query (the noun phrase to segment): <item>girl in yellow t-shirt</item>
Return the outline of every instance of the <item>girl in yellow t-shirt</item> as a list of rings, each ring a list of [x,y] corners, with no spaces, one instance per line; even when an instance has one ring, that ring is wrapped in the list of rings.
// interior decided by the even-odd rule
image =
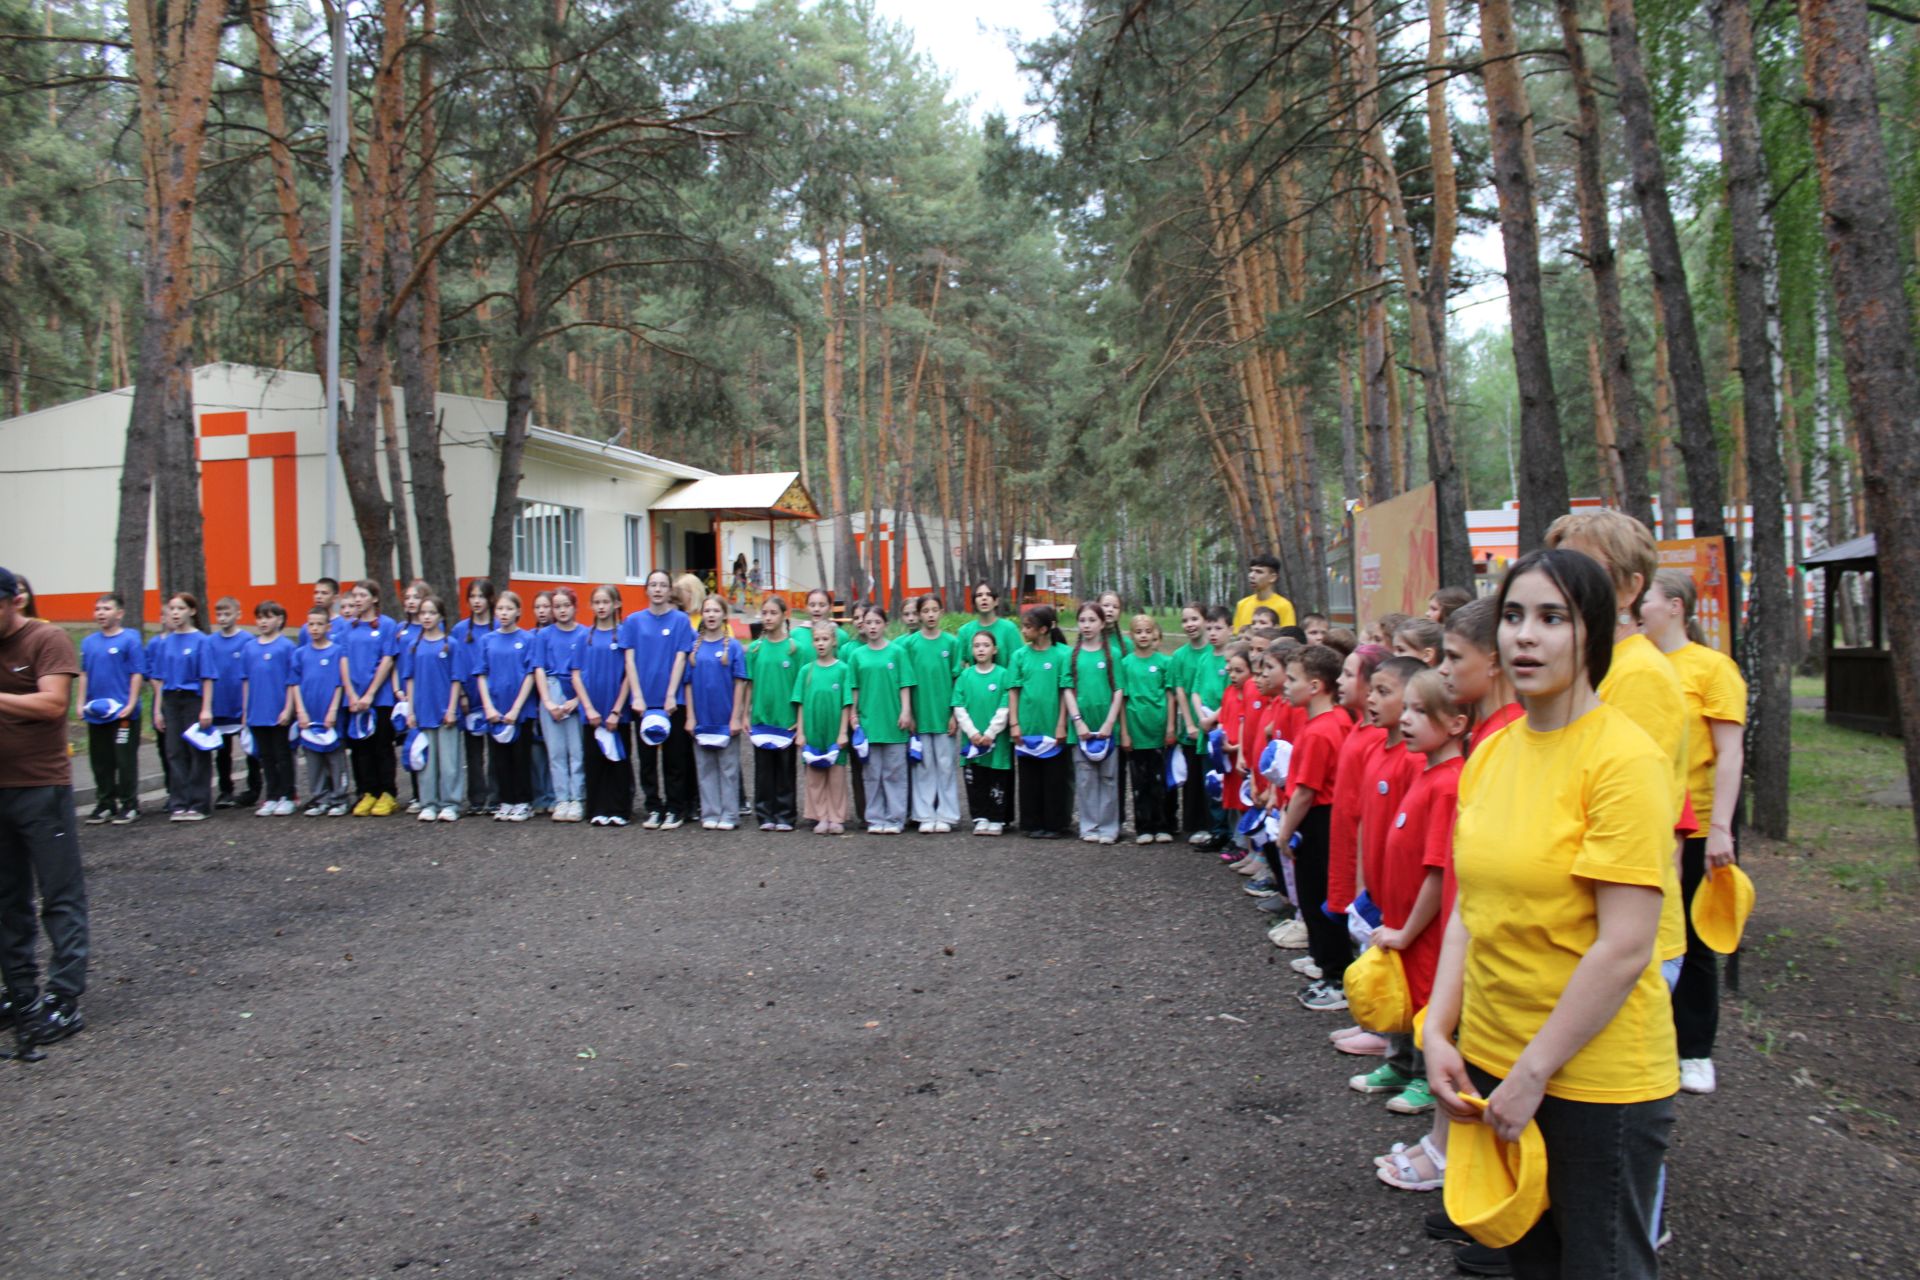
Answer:
[[[1666,655],[1680,681],[1686,709],[1687,788],[1696,822],[1707,825],[1705,835],[1688,835],[1682,846],[1681,883],[1686,950],[1673,998],[1682,1090],[1692,1093],[1711,1093],[1717,1088],[1712,1053],[1717,1031],[1719,997],[1717,955],[1695,935],[1689,914],[1693,896],[1709,869],[1732,863],[1735,853],[1731,823],[1737,804],[1744,759],[1743,731],[1747,709],[1747,686],[1737,664],[1721,652],[1698,642],[1693,616],[1696,594],[1692,575],[1676,569],[1658,570],[1643,606],[1644,633]]]
[[[1500,591],[1499,656],[1527,715],[1476,749],[1461,776],[1454,853],[1458,885],[1422,1038],[1431,1090],[1453,1123],[1488,1123],[1508,1143],[1534,1121],[1546,1143],[1549,1211],[1507,1252],[1514,1276],[1560,1277],[1575,1258],[1582,1274],[1628,1277],[1657,1275],[1652,1230],[1678,1079],[1672,1017],[1655,950],[1673,824],[1664,804],[1647,804],[1667,789],[1667,757],[1623,711],[1601,702],[1596,691],[1613,657],[1614,592],[1604,569],[1582,553],[1554,550],[1531,553],[1512,566]],[[1464,1093],[1486,1098],[1485,1113],[1461,1100]]]

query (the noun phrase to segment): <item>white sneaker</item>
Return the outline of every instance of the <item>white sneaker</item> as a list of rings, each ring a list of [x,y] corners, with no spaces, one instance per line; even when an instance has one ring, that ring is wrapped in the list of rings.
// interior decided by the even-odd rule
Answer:
[[[1713,1061],[1709,1058],[1681,1059],[1679,1063],[1680,1089],[1684,1092],[1701,1095],[1715,1093],[1717,1086],[1716,1072]]]
[[[460,817],[460,811],[456,806],[448,805],[441,808],[438,815],[438,822],[457,822]]]
[[[711,831],[717,829],[718,823],[712,819],[703,819],[701,822],[701,829]]]
[[[1269,940],[1276,946],[1287,949],[1305,949],[1308,945],[1309,939],[1307,929],[1303,921],[1296,916],[1282,922],[1269,931]]]
[[[1189,845],[1198,846],[1207,843],[1210,839],[1210,834],[1206,832],[1196,832],[1189,836],[1188,841]]]
[[[1152,838],[1154,843],[1173,843],[1173,837],[1170,833],[1164,832],[1158,832]]]
[[[551,821],[558,823],[564,823],[570,820],[568,815],[569,811],[567,803],[561,802],[554,806],[551,813]]]
[[[608,825],[608,819],[606,815],[595,815],[590,820],[590,824],[596,826],[604,826]]]
[[[282,799],[274,803],[274,816],[292,816],[296,811],[295,802],[291,799]]]
[[[269,800],[259,805],[255,812],[255,816],[260,817],[269,817],[274,815],[277,807],[275,801]]]
[[[1154,843],[1154,836],[1151,834],[1141,834],[1136,837],[1134,841],[1136,845],[1150,845]]]
[[[935,824],[930,821],[922,821],[917,824],[917,833],[922,834],[933,834],[935,830]]]
[[[1322,971],[1310,956],[1301,956],[1289,962],[1292,970],[1314,980],[1319,980],[1323,975]]]
[[[431,807],[421,807],[418,814],[418,821],[425,822],[432,822],[436,820],[438,815],[436,810]]]
[[[990,822],[986,834],[989,836],[995,837],[1002,836],[1005,830],[1005,824],[1000,822]]]
[[[418,813],[422,810],[422,804],[418,799],[414,799],[407,805],[406,812],[411,814]]]
[[[723,820],[714,824],[714,830],[725,832],[730,832],[737,829],[736,825],[733,821],[727,820]]]

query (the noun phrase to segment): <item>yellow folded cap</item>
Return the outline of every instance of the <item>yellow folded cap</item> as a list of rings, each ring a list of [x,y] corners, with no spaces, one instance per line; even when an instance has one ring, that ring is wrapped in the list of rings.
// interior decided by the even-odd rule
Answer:
[[[1413,1013],[1409,988],[1400,952],[1372,945],[1347,967],[1344,979],[1344,992],[1355,1021],[1368,1030],[1381,1033],[1405,1033],[1411,1029]]]
[[[1737,949],[1755,900],[1755,890],[1751,879],[1737,865],[1729,864],[1712,870],[1696,888],[1691,909],[1692,924],[1701,941],[1714,952],[1731,955]]]
[[[1522,1238],[1548,1208],[1547,1155],[1544,1140],[1536,1123],[1529,1120],[1516,1144],[1501,1141],[1488,1123],[1456,1124],[1450,1127],[1442,1198],[1448,1216],[1478,1242],[1492,1248],[1507,1248]],[[1462,1094],[1463,1100],[1485,1111],[1486,1103],[1483,1098]]]
[[[1411,1031],[1416,1049],[1424,1046],[1424,1031],[1429,1006],[1423,1006],[1414,1013],[1411,1022]]]

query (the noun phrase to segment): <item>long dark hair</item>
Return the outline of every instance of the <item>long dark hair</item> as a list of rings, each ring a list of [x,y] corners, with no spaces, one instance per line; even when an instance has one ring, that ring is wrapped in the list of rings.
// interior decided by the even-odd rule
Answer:
[[[1063,633],[1059,627],[1057,612],[1052,606],[1044,604],[1033,604],[1022,610],[1021,617],[1023,625],[1039,628],[1047,632],[1052,643],[1065,646],[1066,641]]]
[[[1514,582],[1529,573],[1539,572],[1555,585],[1579,619],[1584,673],[1596,691],[1610,669],[1617,606],[1611,577],[1598,561],[1580,552],[1559,548],[1532,551],[1514,562],[1503,579],[1498,595],[1499,616],[1504,620],[1506,600]]]
[[[473,593],[477,590],[482,593],[486,601],[486,624],[491,628],[493,610],[498,594],[495,586],[489,578],[478,578],[469,582],[463,595],[463,605],[469,603]],[[472,613],[467,611],[464,619],[470,624],[463,643],[472,644],[476,627]]]

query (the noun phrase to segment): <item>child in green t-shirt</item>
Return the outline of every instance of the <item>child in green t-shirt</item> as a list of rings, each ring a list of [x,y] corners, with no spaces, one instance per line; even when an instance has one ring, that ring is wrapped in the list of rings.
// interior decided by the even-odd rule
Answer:
[[[957,637],[941,629],[943,610],[938,596],[929,593],[907,607],[905,617],[919,627],[897,642],[906,653],[915,678],[912,703],[921,759],[909,763],[911,817],[922,833],[950,833],[960,820],[955,725],[951,710],[954,681],[964,663],[963,648]]]
[[[1012,814],[1012,751],[1007,731],[1009,721],[1008,700],[1010,677],[1007,668],[998,664],[998,639],[991,629],[977,629],[970,642],[973,662],[955,680],[951,696],[952,714],[963,740],[964,776],[975,836],[1000,836]]]
[[[819,627],[810,632],[815,661],[800,670],[790,700],[798,708],[795,723],[795,747],[804,761],[809,751],[821,754],[837,747],[839,755],[831,764],[806,763],[806,812],[816,821],[816,832],[821,835],[844,834],[850,796],[842,767],[847,761],[853,686],[848,666],[836,658],[837,639],[831,627]]]
[[[1165,785],[1166,750],[1176,750],[1175,691],[1169,657],[1161,653],[1162,630],[1154,619],[1142,613],[1132,620],[1131,635],[1134,649],[1121,661],[1120,684],[1126,700],[1121,726],[1122,741],[1129,753],[1128,762],[1135,804],[1136,844],[1172,842],[1173,818],[1171,799]]]
[[[802,664],[799,646],[789,629],[788,606],[781,596],[768,596],[761,605],[762,632],[746,649],[746,670],[751,689],[749,736],[754,746],[754,810],[762,831],[792,831],[797,818],[795,796],[797,749],[790,743],[794,717],[793,692]]]

